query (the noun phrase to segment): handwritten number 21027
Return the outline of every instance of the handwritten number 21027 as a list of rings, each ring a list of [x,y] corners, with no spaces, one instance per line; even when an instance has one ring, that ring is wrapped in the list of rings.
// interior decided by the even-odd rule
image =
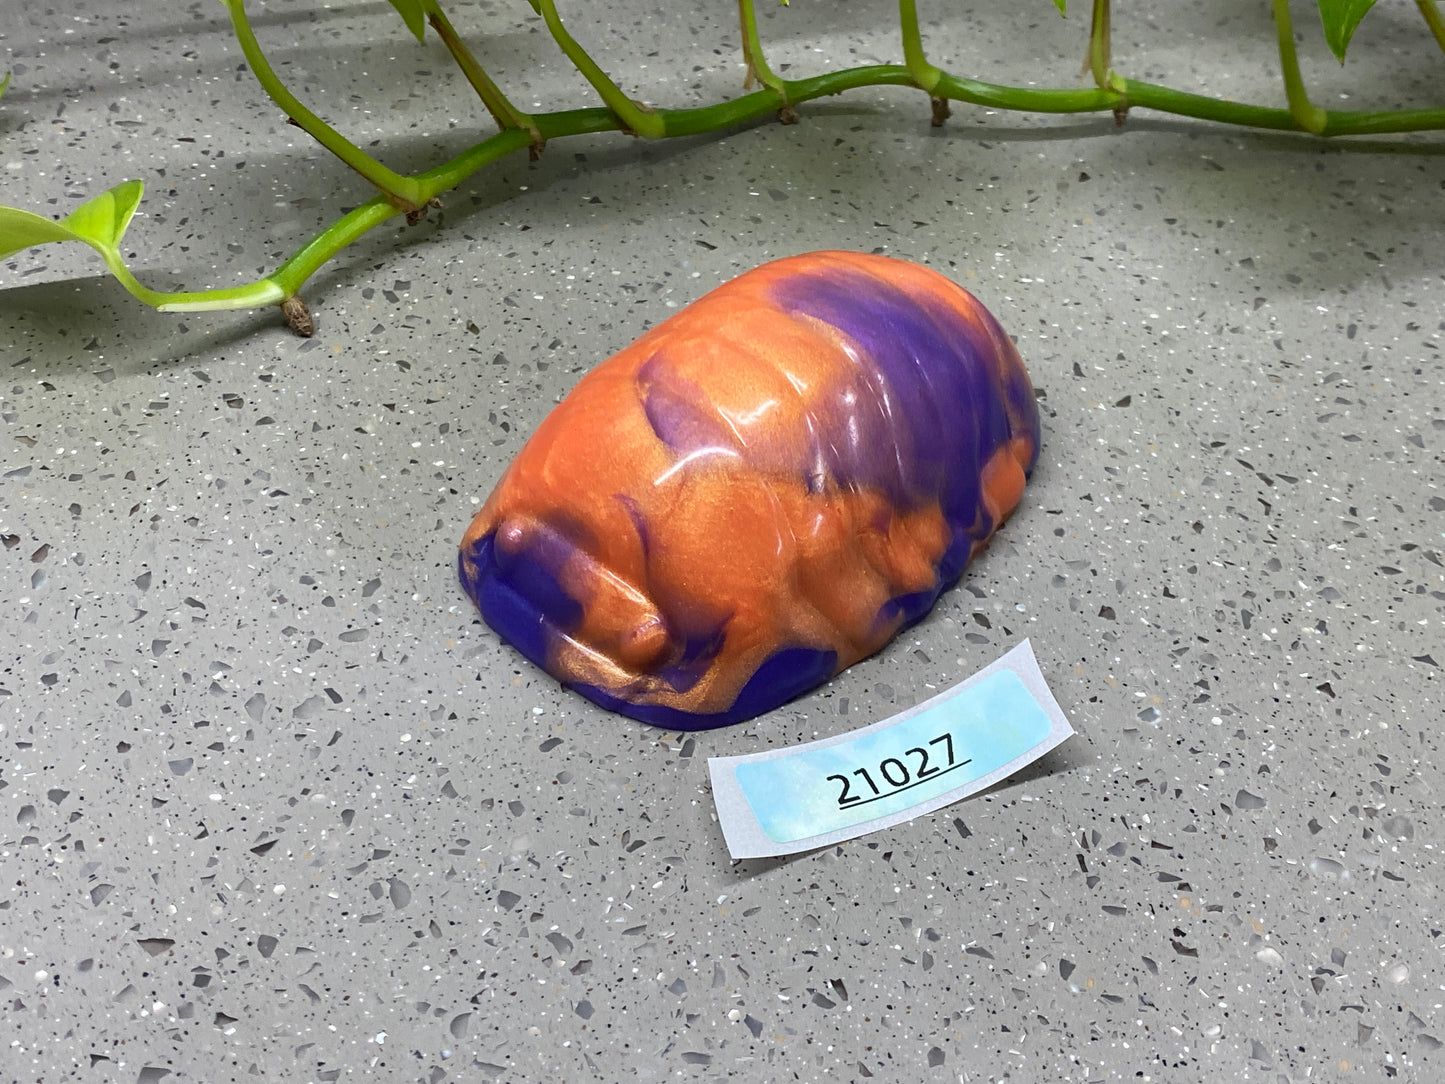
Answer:
[[[855,789],[856,781],[843,774],[832,774],[825,777],[830,781],[838,781],[842,787],[836,803],[841,808],[869,802],[907,788],[968,761],[956,763],[951,735],[946,733],[928,740],[927,747],[941,746],[948,763],[942,767],[931,763],[930,749],[920,746],[907,749],[901,757],[889,757],[882,760],[875,769],[883,784],[881,788],[868,768],[856,768],[851,774],[863,784]],[[910,758],[916,758],[911,767],[907,762]]]

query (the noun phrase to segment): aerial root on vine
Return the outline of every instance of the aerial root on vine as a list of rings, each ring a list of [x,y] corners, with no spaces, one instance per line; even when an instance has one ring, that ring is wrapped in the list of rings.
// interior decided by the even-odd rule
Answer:
[[[280,302],[280,308],[288,326],[295,335],[308,338],[312,336],[315,328],[313,317],[307,305],[299,296],[294,295]]]
[[[930,96],[931,108],[931,126],[936,128],[944,126],[945,120],[951,116],[951,106],[948,99],[938,96]]]
[[[413,227],[425,219],[430,209],[441,209],[444,205],[438,197],[432,197],[423,206],[406,211],[406,224]]]
[[[777,114],[779,122],[784,125],[793,125],[798,123],[799,119],[798,114],[791,105],[785,105],[779,109]]]

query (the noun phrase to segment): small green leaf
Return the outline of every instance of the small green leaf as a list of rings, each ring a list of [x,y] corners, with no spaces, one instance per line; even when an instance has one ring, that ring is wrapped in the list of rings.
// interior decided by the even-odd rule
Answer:
[[[59,223],[25,210],[0,206],[0,260],[25,248],[50,242],[80,241],[97,251],[116,280],[143,303],[171,311],[189,311],[256,306],[282,300],[287,295],[281,286],[269,278],[241,287],[198,292],[164,293],[152,290],[140,283],[126,265],[119,246],[143,194],[143,183],[138,180],[128,180],[86,202]]]
[[[1347,48],[1359,23],[1374,4],[1376,0],[1317,0],[1327,42],[1340,63],[1344,62]]]
[[[1066,4],[1067,0],[1053,0],[1061,16],[1066,15]]]
[[[3,80],[0,80],[0,97],[2,97],[7,89],[11,78],[12,73],[7,72]]]
[[[0,259],[33,245],[51,242],[73,240],[88,244],[103,255],[114,254],[141,198],[143,184],[138,179],[122,183],[83,204],[59,223],[19,208],[0,207]]]
[[[117,249],[143,194],[143,183],[138,180],[128,180],[84,203],[64,219],[59,225],[67,227],[81,239],[92,243],[99,248]]]
[[[408,28],[419,41],[423,41],[427,9],[424,0],[388,0],[401,16]]]
[[[79,240],[77,236],[58,223],[24,210],[0,206],[0,259],[32,246],[54,241]]]

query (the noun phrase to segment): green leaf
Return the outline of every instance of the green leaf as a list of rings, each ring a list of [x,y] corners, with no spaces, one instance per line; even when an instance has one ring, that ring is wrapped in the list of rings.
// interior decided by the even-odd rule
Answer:
[[[432,5],[425,0],[389,0],[419,42],[423,40],[426,21],[426,16]]]
[[[144,184],[138,180],[128,180],[84,203],[64,219],[60,225],[67,227],[81,239],[89,242],[99,249],[117,249],[142,196]]]
[[[33,213],[13,208],[0,206],[0,260],[31,246],[54,241],[78,240],[75,234],[59,224]]]
[[[1053,0],[1061,16],[1066,15],[1066,4],[1067,0]]]
[[[199,292],[161,293],[142,285],[126,265],[119,246],[141,199],[144,184],[138,180],[128,180],[86,202],[59,223],[25,210],[0,206],[0,260],[25,248],[50,242],[79,241],[98,251],[111,273],[124,288],[141,301],[165,311],[193,311],[258,306],[278,302],[288,296],[280,284],[268,277],[244,286]]]
[[[88,244],[104,256],[117,254],[119,244],[141,198],[143,184],[138,179],[122,183],[83,204],[59,223],[19,208],[0,207],[0,259],[25,248],[49,242],[73,240]]]
[[[3,80],[0,80],[0,97],[2,97],[8,87],[12,73],[7,72]]]
[[[1327,42],[1338,60],[1343,64],[1349,43],[1359,23],[1374,4],[1376,0],[1317,0]]]

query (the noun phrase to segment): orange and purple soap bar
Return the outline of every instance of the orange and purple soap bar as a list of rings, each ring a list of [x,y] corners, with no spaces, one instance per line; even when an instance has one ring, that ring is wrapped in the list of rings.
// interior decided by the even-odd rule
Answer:
[[[780,259],[741,275],[683,309],[586,375],[540,425],[502,477],[460,542],[459,576],[489,625],[547,673],[604,707],[670,729],[697,730],[739,722],[779,706],[875,651],[926,613],[1017,505],[1038,453],[1041,426],[1032,386],[1013,342],[975,297],[933,270],[889,257],[833,251]]]

